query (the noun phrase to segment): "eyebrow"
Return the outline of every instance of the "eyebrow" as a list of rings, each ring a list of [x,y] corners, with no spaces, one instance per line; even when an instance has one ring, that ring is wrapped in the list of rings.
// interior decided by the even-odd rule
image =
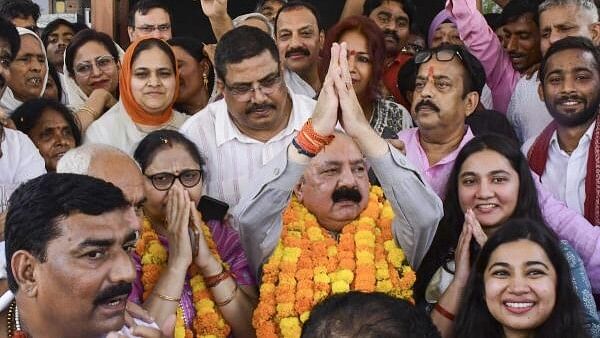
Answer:
[[[277,70],[254,82],[260,82],[265,80],[271,77],[275,76],[279,74],[279,70]],[[248,86],[252,85],[253,82],[235,82],[229,87],[234,86]]]
[[[501,170],[494,170],[490,172],[487,173],[487,175],[507,174],[511,174],[508,171],[500,169]],[[470,176],[478,176],[478,174],[472,171],[465,171],[467,172],[463,172],[459,177]]]
[[[527,267],[531,266],[540,265],[544,267],[545,269],[550,270],[548,266],[544,263],[540,261],[526,261],[525,264]],[[486,270],[490,271],[493,268],[497,266],[507,268],[511,267],[509,266],[511,265],[505,262],[497,262],[493,264]]]

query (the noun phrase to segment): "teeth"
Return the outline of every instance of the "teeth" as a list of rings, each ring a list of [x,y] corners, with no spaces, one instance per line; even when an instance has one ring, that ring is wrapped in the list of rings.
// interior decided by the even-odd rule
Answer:
[[[108,303],[109,306],[115,306],[119,304],[120,302],[120,300],[118,299],[115,300]]]
[[[567,101],[563,102],[563,105],[570,106],[578,104],[578,101]]]
[[[496,207],[496,204],[491,204],[491,203],[489,204],[483,204],[477,205],[477,208],[482,209],[490,209]]]
[[[534,303],[528,302],[530,303],[516,303],[509,302],[505,303],[506,306],[514,308],[527,308],[533,306]]]

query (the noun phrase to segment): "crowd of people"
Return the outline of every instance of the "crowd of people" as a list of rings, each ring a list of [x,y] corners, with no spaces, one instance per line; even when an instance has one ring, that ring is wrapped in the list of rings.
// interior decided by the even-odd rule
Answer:
[[[121,46],[105,33],[59,18],[38,29],[39,7],[30,0],[0,0],[0,236],[0,337],[447,337],[600,337],[600,82],[600,9],[594,0],[494,0],[503,12],[484,15],[481,0],[449,0],[425,30],[415,24],[420,15],[412,0],[346,0],[339,21],[327,29],[314,5],[297,0],[260,0],[255,11],[231,19],[226,0],[199,0],[217,44],[190,36],[173,36],[171,7],[160,0],[140,0],[132,4],[127,23],[130,44]]]

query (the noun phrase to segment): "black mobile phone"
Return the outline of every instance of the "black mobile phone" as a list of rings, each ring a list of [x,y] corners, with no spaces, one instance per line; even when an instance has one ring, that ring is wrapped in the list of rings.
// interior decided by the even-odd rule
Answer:
[[[203,195],[200,200],[197,207],[201,214],[204,222],[207,222],[211,220],[216,220],[220,221],[224,219],[230,206],[227,203],[211,197],[209,196]]]

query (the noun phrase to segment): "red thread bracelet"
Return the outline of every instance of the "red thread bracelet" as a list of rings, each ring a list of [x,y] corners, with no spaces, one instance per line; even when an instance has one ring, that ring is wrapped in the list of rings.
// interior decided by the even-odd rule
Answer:
[[[435,310],[439,313],[444,317],[452,321],[455,319],[455,315],[450,312],[444,308],[438,303],[437,302],[433,309]]]

